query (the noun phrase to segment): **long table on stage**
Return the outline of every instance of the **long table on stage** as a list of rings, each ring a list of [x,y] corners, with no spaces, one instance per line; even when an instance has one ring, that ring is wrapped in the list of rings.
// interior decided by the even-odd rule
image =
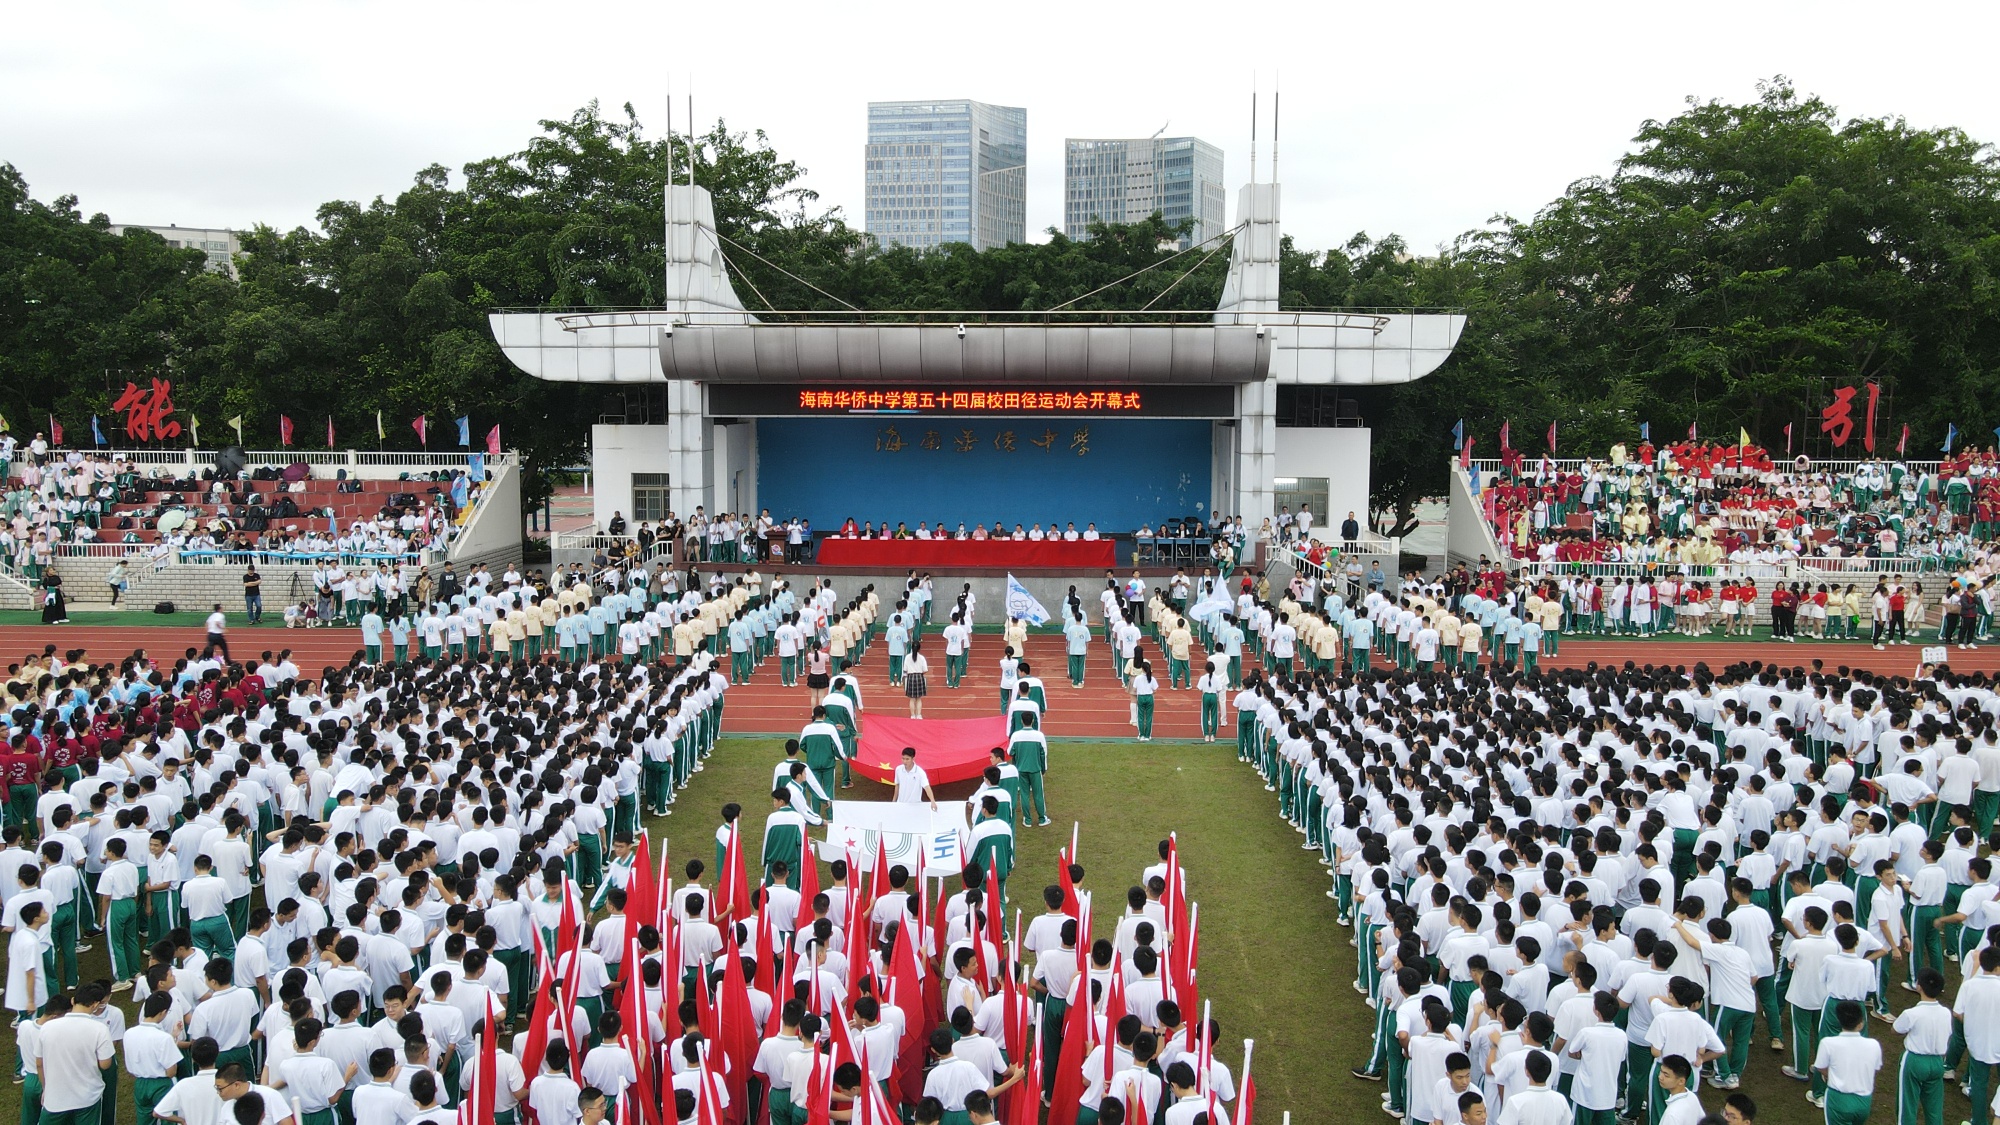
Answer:
[[[818,543],[816,562],[822,565],[904,569],[917,568],[992,568],[1109,569],[1116,564],[1112,540],[1066,541],[867,539],[825,538]]]

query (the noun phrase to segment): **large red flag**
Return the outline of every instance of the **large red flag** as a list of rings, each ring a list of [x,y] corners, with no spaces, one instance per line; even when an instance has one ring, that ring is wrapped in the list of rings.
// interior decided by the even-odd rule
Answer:
[[[1061,1123],[1075,1122],[1084,1086],[1083,1065],[1089,1050],[1093,1020],[1089,995],[1089,982],[1086,976],[1077,983],[1078,992],[1072,995],[1065,1016],[1062,1044],[1050,1102],[1048,1121]]]
[[[1511,450],[1510,427],[1510,422],[1504,419],[1499,432],[1499,440],[1501,449],[1504,455],[1506,451]]]
[[[1557,447],[1557,423],[1552,420],[1547,433],[1547,446],[1550,454],[1555,454]]]
[[[293,433],[293,422],[288,416],[281,415],[280,422],[280,434],[281,446],[291,446]]]
[[[748,1104],[746,1084],[759,1043],[759,1029],[755,1025],[741,963],[741,951],[731,925],[726,932],[723,954],[722,984],[719,1008],[718,1038],[727,1063],[725,1080],[730,1099],[728,1115],[732,1121],[741,1122]]]
[[[556,1002],[551,988],[541,987],[536,990],[525,1040],[519,1054],[524,1073],[538,1076],[549,1035],[549,1027],[556,1018]],[[554,979],[554,971],[537,927],[533,927],[534,954],[536,970],[534,979],[545,984]]]
[[[1031,1032],[1021,1053],[1025,1070],[1019,1091],[1011,1103],[1011,1113],[1004,1119],[1008,1125],[1040,1125],[1040,1092],[1044,1086],[1042,1080],[1044,1060],[1040,1033]]]
[[[716,897],[719,901],[713,921],[719,926],[726,926],[727,921],[742,921],[750,915],[749,887],[742,848],[740,817],[738,822],[732,822],[725,854],[725,871],[719,874]]]
[[[831,1110],[832,1070],[823,1054],[815,1050],[810,1074],[808,1079],[807,1102],[807,1125],[832,1125]]]
[[[781,1026],[780,1017],[783,1001],[778,989],[778,973],[780,968],[773,943],[770,922],[769,908],[759,913],[756,934],[756,945],[755,950],[759,988],[772,998],[771,1011],[766,1036],[776,1035]]]
[[[642,830],[636,834],[632,868],[626,886],[626,925],[628,932],[634,932],[641,926],[659,926],[661,905],[650,854],[649,834]]]
[[[492,427],[486,439],[487,453],[491,456],[497,456],[502,452],[501,427],[497,424]]]
[[[637,1103],[642,1109],[644,1125],[661,1125],[660,1110],[661,1100],[657,1094],[649,1023],[643,1002],[644,988],[637,924],[628,915],[623,952],[623,978],[619,1007],[621,1018],[620,1041],[633,1060],[637,1075],[631,1090],[637,1092]],[[630,1125],[637,1119],[628,1116],[624,1119]]]
[[[497,1042],[500,1032],[499,1025],[501,1012],[490,992],[487,998],[487,1011],[479,1043],[479,1056],[472,1095],[459,1107],[459,1118],[462,1125],[486,1125],[494,1120],[497,1094],[496,1074],[497,1068]],[[540,1060],[537,1056],[534,1069],[539,1070]]]
[[[818,865],[818,857],[810,840],[805,842],[800,859],[800,916],[802,925],[804,919],[811,917],[813,901],[820,892]]]
[[[1079,908],[1077,890],[1071,878],[1070,869],[1073,862],[1068,849],[1060,850],[1057,857],[1058,875],[1058,885],[1061,889],[1063,897],[1062,912],[1075,919],[1079,913]]]
[[[1869,382],[1866,386],[1868,400],[1865,417],[1864,442],[1864,449],[1871,454],[1875,452],[1875,429],[1880,393],[1879,383]]]
[[[427,417],[421,415],[412,420],[411,424],[421,443],[427,447]]]
[[[1471,466],[1473,450],[1476,440],[1475,438],[1468,436],[1461,449],[1460,456],[1460,469],[1469,469]]]
[[[914,1101],[921,1097],[925,1045],[922,1030],[925,1025],[918,1017],[923,1011],[923,973],[918,958],[912,926],[906,923],[899,926],[891,952],[889,968],[890,977],[889,1000],[904,1013],[903,1032],[900,1042],[897,1071],[900,1080],[895,1087],[905,1101]],[[909,1088],[914,1079],[915,1095]]]
[[[48,419],[51,445],[60,446],[64,443],[64,433],[63,428],[52,412]]]

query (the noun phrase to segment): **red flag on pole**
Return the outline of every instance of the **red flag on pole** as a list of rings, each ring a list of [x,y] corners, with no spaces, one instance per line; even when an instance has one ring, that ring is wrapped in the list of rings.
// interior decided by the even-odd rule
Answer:
[[[1901,429],[1901,435],[1898,443],[1897,450],[1899,457],[1903,456],[1906,451],[1906,447],[1909,434],[1909,428],[1908,424],[1904,424]]]
[[[651,859],[648,833],[642,830],[635,835],[632,871],[627,881],[625,913],[627,930],[635,932],[642,925],[658,926],[661,908]]]
[[[809,915],[813,901],[820,891],[818,867],[818,855],[809,839],[803,847],[800,862],[800,908]]]
[[[1872,381],[1866,384],[1868,399],[1865,418],[1864,439],[1864,449],[1871,454],[1875,452],[1875,428],[1880,392],[1879,384]]]
[[[1077,892],[1070,873],[1072,861],[1068,849],[1059,850],[1057,857],[1058,882],[1063,898],[1062,912],[1075,919],[1079,913],[1079,906]]]
[[[519,1052],[520,1060],[524,1072],[533,1075],[538,1074],[547,1043],[550,1025],[556,1018],[553,990],[544,986],[536,990],[525,1040]],[[553,980],[554,972],[537,926],[532,927],[537,980],[547,982]]]
[[[293,432],[293,422],[288,416],[280,415],[280,436],[281,446],[288,447],[292,444]]]
[[[642,1109],[644,1125],[660,1125],[660,1099],[657,1095],[656,1077],[653,1073],[650,1024],[643,1000],[644,988],[641,954],[637,936],[639,927],[628,914],[625,932],[622,990],[618,1007],[622,1020],[619,1040],[633,1060],[637,1075],[632,1088],[638,1092],[638,1104]],[[639,1119],[627,1117],[626,1122],[631,1123]]]
[[[731,822],[725,853],[725,870],[719,874],[715,897],[717,901],[715,923],[722,926],[727,921],[739,921],[750,915],[749,889],[742,849],[740,822]]]
[[[1698,422],[1691,422],[1689,427],[1687,440],[1691,442],[1698,440]]]
[[[487,1008],[479,1043],[479,1056],[472,1095],[460,1108],[460,1120],[466,1125],[482,1125],[493,1121],[496,1105],[497,1042],[500,1032],[499,1025],[501,1013],[493,995],[488,993]],[[539,1072],[540,1060],[538,1056],[534,1063],[535,1070]]]
[[[1047,1118],[1051,1122],[1075,1122],[1084,1086],[1083,1065],[1089,1050],[1093,1018],[1088,990],[1090,986],[1087,976],[1078,986],[1082,994],[1073,996],[1065,1015],[1061,1049]]]
[[[1786,454],[1790,456],[1793,446],[1793,424],[1788,422],[1784,428],[1786,443]]]
[[[492,456],[497,456],[502,452],[501,427],[496,423],[489,432],[486,439],[486,445],[487,453]]]
[[[327,423],[327,445],[329,450],[335,449],[335,428],[333,416],[329,416]]]
[[[1246,1039],[1243,1079],[1239,1093],[1234,1125],[1251,1125],[1256,1093],[1254,1079],[1250,1072],[1252,1042]]]
[[[1551,454],[1555,453],[1557,446],[1557,422],[1551,421],[1547,434],[1547,444],[1548,450]]]
[[[412,420],[411,424],[421,442],[427,449],[427,416],[420,415]]]
[[[1460,469],[1470,469],[1471,465],[1473,450],[1476,438],[1468,437],[1461,449],[1460,458]]]
[[[60,446],[64,443],[63,429],[52,412],[48,417],[50,440],[53,445]]]
[[[1504,419],[1499,432],[1500,447],[1503,453],[1511,449],[1510,428],[1510,422]]]

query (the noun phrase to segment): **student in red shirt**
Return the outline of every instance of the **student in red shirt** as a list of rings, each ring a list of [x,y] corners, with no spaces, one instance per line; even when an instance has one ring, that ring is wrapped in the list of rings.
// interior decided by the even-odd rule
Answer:
[[[41,772],[41,757],[31,746],[33,737],[25,733],[17,733],[0,752],[0,782],[6,786],[6,824],[20,826],[25,838],[32,841],[37,835],[36,806],[39,794],[37,782]]]
[[[1888,643],[1908,644],[1906,621],[1907,597],[1904,589],[1899,583],[1892,586],[1889,593],[1889,620]]]

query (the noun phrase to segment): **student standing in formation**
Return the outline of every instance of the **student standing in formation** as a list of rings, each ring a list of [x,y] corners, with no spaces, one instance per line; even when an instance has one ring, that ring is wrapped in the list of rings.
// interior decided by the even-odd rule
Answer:
[[[1040,729],[1038,717],[1031,715],[1023,718],[1023,725],[1010,736],[1008,754],[1019,773],[1021,827],[1047,826],[1051,823],[1046,806],[1044,779],[1048,763],[1048,745],[1046,737]]]
[[[1091,630],[1079,611],[1075,616],[1069,617],[1063,629],[1068,666],[1068,674],[1073,687],[1080,688],[1084,686],[1088,652],[1091,639]]]
[[[1135,709],[1134,719],[1140,742],[1151,742],[1155,704],[1155,695],[1159,686],[1158,681],[1153,676],[1150,662],[1141,658],[1136,663],[1136,669],[1129,679],[1128,688],[1133,697]]]
[[[943,630],[946,663],[945,674],[947,687],[955,689],[963,678],[969,659],[970,632],[961,613],[954,611],[950,622]],[[919,703],[918,712],[912,717],[921,717]],[[919,695],[910,697],[920,699]]]
[[[1222,722],[1228,688],[1227,677],[1220,671],[1217,661],[1212,658],[1205,662],[1205,671],[1195,685],[1201,696],[1200,711],[1201,728],[1204,742],[1215,743]]]
[[[909,704],[909,716],[913,719],[922,719],[923,700],[927,692],[928,661],[921,648],[921,642],[914,642],[904,665],[903,685]],[[947,669],[951,667],[953,658],[947,654]],[[946,630],[948,646],[951,627],[960,627],[955,624]]]

